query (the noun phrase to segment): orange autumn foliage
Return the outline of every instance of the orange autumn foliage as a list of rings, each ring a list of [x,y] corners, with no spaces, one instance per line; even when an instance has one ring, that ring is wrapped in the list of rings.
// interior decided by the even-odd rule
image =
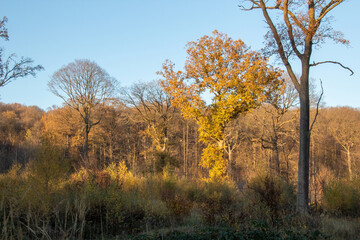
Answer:
[[[252,51],[240,40],[234,40],[226,35],[215,30],[212,36],[204,36],[195,42],[188,42],[187,47],[187,59],[183,71],[175,71],[173,62],[167,60],[163,65],[163,69],[159,74],[163,77],[162,84],[165,91],[172,96],[172,104],[181,109],[183,117],[195,119],[199,126],[200,140],[207,145],[202,154],[201,166],[208,168],[210,178],[220,179],[226,176],[227,161],[222,157],[226,146],[224,132],[225,126],[232,120],[236,118],[242,113],[246,113],[259,106],[273,91],[281,86],[281,71],[268,65],[267,59],[258,52]]]

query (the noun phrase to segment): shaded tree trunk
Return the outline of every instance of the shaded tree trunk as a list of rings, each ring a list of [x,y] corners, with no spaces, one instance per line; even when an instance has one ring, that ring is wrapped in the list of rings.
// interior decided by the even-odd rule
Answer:
[[[273,147],[273,151],[275,167],[276,174],[279,176],[281,176],[280,163],[279,151],[278,146],[278,142],[277,138],[274,142]]]
[[[88,155],[89,147],[89,143],[88,145],[89,139],[90,126],[89,124],[85,124],[85,133],[84,148],[84,152],[83,156],[86,161],[90,160],[89,159],[89,153]]]
[[[309,82],[309,58],[303,60],[302,68],[301,85],[301,91],[299,92],[300,102],[300,142],[299,151],[298,174],[297,211],[302,212],[308,212],[309,208],[308,206],[309,198],[309,159],[310,137],[310,132],[309,128],[310,124],[310,117]]]

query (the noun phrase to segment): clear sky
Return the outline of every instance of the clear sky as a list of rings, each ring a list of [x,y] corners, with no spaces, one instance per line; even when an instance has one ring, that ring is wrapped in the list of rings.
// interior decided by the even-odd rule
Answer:
[[[186,55],[185,46],[188,41],[194,41],[204,35],[209,35],[215,28],[235,39],[240,38],[254,50],[260,50],[263,46],[263,35],[267,31],[261,12],[245,12],[238,9],[239,0],[80,0],[0,0],[0,15],[8,18],[9,41],[0,40],[0,46],[4,46],[6,54],[15,53],[19,56],[29,57],[46,69],[35,78],[30,77],[17,80],[0,89],[0,101],[7,103],[19,103],[27,105],[36,105],[45,110],[54,105],[60,106],[63,102],[48,90],[47,83],[54,72],[76,59],[89,59],[94,61],[119,81],[121,86],[128,86],[137,81],[150,81],[158,78],[156,72],[160,70],[165,59],[170,59],[180,68],[184,63]],[[353,69],[355,73],[351,78],[347,71],[335,65],[322,65],[311,70],[312,77],[323,81],[326,106],[345,106],[360,107],[360,26],[360,0],[347,0],[333,11],[334,18],[333,27],[342,31],[351,43],[350,48],[330,43],[313,52],[313,60],[336,60]]]

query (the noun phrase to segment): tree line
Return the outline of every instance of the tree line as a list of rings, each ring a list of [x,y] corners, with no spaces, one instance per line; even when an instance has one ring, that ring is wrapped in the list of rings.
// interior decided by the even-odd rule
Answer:
[[[85,161],[82,153],[85,136],[80,117],[75,110],[68,106],[51,109],[45,112],[36,107],[28,107],[17,104],[1,104],[1,171],[6,172],[14,163],[28,164],[35,159],[35,154],[46,138],[53,145],[63,150],[64,157],[70,160],[74,168],[87,167],[101,169],[112,163],[124,162],[130,171],[138,175],[161,172],[166,169],[172,171],[178,175],[193,178],[208,177],[208,171],[199,164],[206,145],[199,141],[199,127],[195,121],[182,117],[178,109],[169,110],[165,113],[157,110],[156,105],[147,105],[148,112],[143,115],[134,107],[128,106],[124,101],[114,104],[101,106],[94,111],[94,115],[103,115],[101,123],[95,126],[89,136],[88,154],[90,161]],[[268,103],[246,115],[239,117],[226,127],[225,131],[227,146],[224,157],[228,162],[226,169],[231,179],[235,180],[240,186],[262,171],[277,174],[290,183],[296,183],[297,176],[298,138],[299,133],[298,124],[299,109],[295,107],[283,112]],[[312,135],[313,143],[310,149],[310,198],[313,203],[319,200],[323,188],[331,178],[353,178],[358,176],[360,151],[359,145],[360,135],[357,127],[360,122],[360,110],[347,107],[320,108],[318,119],[314,126]],[[162,97],[160,85],[156,82],[149,83],[136,83],[129,90],[132,98],[151,94],[155,101]],[[166,127],[166,151],[164,151],[164,132]],[[156,88],[160,95],[154,95]],[[167,114],[165,122],[163,114]]]

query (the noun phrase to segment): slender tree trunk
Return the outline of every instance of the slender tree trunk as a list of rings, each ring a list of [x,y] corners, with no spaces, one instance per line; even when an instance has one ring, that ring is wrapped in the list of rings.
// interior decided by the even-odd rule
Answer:
[[[66,146],[65,156],[66,158],[70,157],[70,147],[71,149],[70,137],[68,133],[66,136],[66,144],[67,148]]]
[[[229,168],[229,175],[232,180],[232,150],[233,150],[229,145],[228,147],[228,154],[229,164],[228,162]]]
[[[198,159],[199,145],[197,132],[195,130],[195,142],[194,140],[195,144],[195,176],[198,177],[198,166],[199,164]]]
[[[135,169],[136,155],[136,150],[135,141],[133,144],[133,150],[132,165],[132,171],[136,172]]]
[[[189,156],[189,124],[187,120],[186,122],[186,139],[185,137],[186,145],[186,152],[185,150],[186,158],[186,176],[188,176]]]
[[[165,126],[163,129],[163,145],[161,150],[162,152],[166,152],[167,150],[168,134],[168,128]],[[161,139],[161,137],[159,138]],[[161,142],[161,140],[159,141]]]
[[[349,176],[349,177],[351,181],[353,177],[352,170],[351,158],[350,149],[345,150],[347,151],[347,161]]]
[[[312,150],[312,154],[311,158],[312,156],[313,173],[313,183],[314,193],[314,197],[315,209],[317,209],[317,180],[316,175],[317,177],[316,160],[315,161],[316,154],[316,147],[315,149],[314,144],[312,144],[313,148]]]
[[[273,155],[273,151],[272,149],[269,155],[268,162],[268,170],[270,174],[273,174],[274,173],[273,164],[273,158],[272,160],[274,153]],[[265,150],[268,152],[271,150],[267,149]]]
[[[301,86],[301,90],[299,94],[300,100],[300,140],[299,153],[298,172],[297,207],[297,212],[304,213],[309,211],[308,203],[309,199],[309,156],[310,138],[309,125],[310,121],[310,117],[309,84],[309,67],[308,60],[303,61],[302,67]]]
[[[183,140],[182,138],[183,146],[183,167],[184,175],[187,176],[187,165],[186,163],[187,161],[186,156],[187,158],[186,153],[186,132],[185,128],[186,129],[184,125],[183,128]]]
[[[257,166],[256,161],[256,147],[254,142],[251,143],[252,151],[252,155],[251,153],[252,157],[252,164],[253,170],[256,169]]]
[[[109,146],[109,158],[110,162],[113,162],[113,146],[112,141],[111,139]]]
[[[85,135],[84,150],[84,156],[85,160],[88,160],[89,159],[88,154],[88,141],[90,129],[90,128],[86,123],[85,130]]]
[[[277,140],[276,139],[273,145],[273,150],[274,160],[276,173],[279,177],[281,175],[280,164],[279,152]]]
[[[290,180],[290,173],[289,175],[290,171],[289,160],[289,155],[285,153],[285,150],[283,146],[283,153],[285,158],[286,164],[286,180],[288,184]]]

